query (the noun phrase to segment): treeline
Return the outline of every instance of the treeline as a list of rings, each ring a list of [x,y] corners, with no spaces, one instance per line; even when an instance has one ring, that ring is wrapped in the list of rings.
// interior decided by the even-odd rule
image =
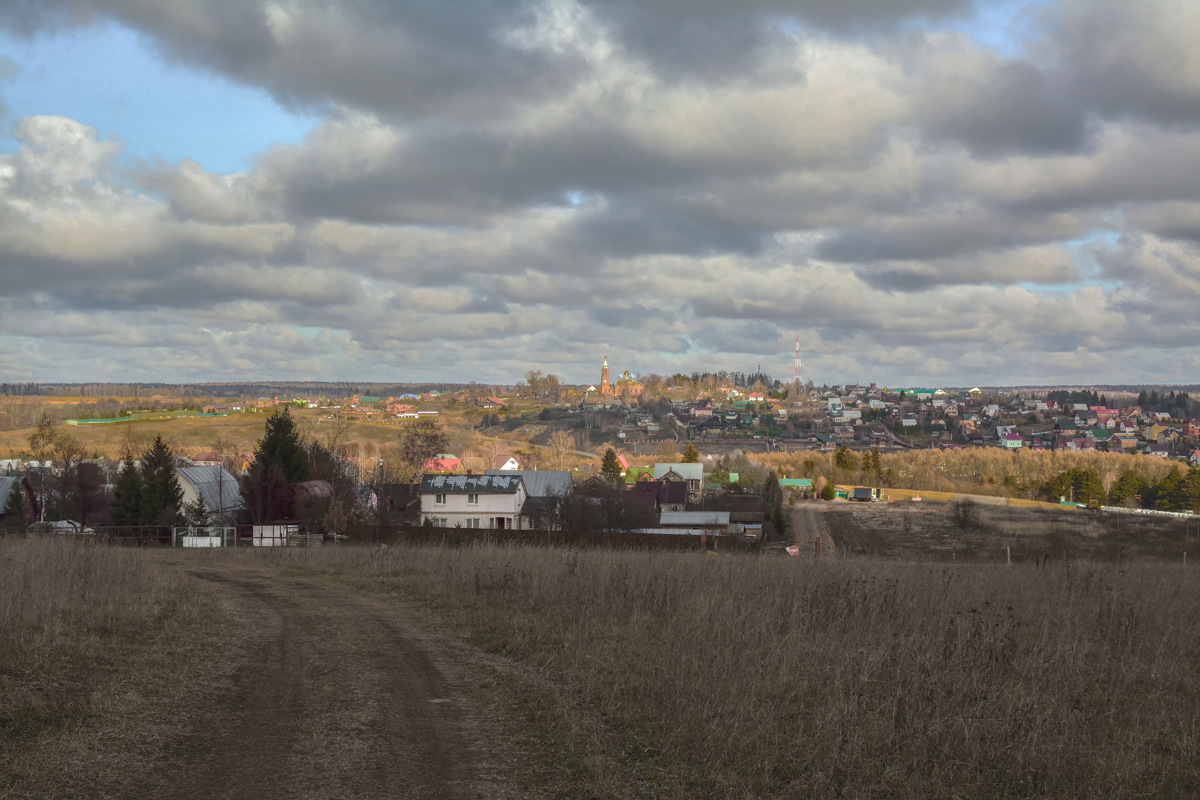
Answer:
[[[1160,479],[1150,479],[1132,470],[1125,470],[1107,491],[1099,473],[1093,469],[1068,469],[1038,487],[1043,498],[1052,502],[1062,499],[1094,506],[1103,505],[1171,511],[1200,511],[1200,469],[1182,470],[1176,467]]]
[[[0,395],[13,396],[40,396],[46,393],[39,384],[32,383],[18,384],[0,383]]]
[[[1178,465],[1174,462],[1145,456],[1102,452],[1008,451],[997,448],[973,448],[952,451],[916,450],[894,453],[860,453],[844,448],[834,453],[807,451],[753,455],[753,459],[771,467],[783,478],[825,478],[838,484],[853,484],[927,491],[941,491],[1032,499],[1046,499],[1045,486],[1068,470],[1090,470],[1095,472],[1106,497],[1125,473],[1131,472],[1150,485],[1160,484]]]
[[[1142,391],[1138,397],[1138,405],[1142,407],[1143,411],[1148,413],[1159,412],[1168,413],[1173,419],[1186,419],[1200,415],[1200,403],[1192,399],[1188,393],[1183,391],[1159,392],[1155,389],[1148,392]]]
[[[1096,391],[1080,390],[1076,391],[1062,390],[1054,390],[1047,393],[1047,399],[1057,403],[1061,406],[1067,406],[1075,404],[1085,404],[1089,406],[1098,406],[1107,407],[1108,400],[1106,395],[1099,395]]]

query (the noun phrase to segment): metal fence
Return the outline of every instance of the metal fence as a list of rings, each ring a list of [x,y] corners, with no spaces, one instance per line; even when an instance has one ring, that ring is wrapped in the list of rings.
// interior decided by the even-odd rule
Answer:
[[[361,524],[347,526],[342,533],[325,535],[304,533],[295,526],[266,526],[288,528],[286,535],[269,537],[269,545],[275,547],[352,546],[377,546],[387,544],[403,544],[456,547],[490,544],[518,544],[547,547],[595,547],[599,548],[754,551],[761,546],[761,538],[715,532],[670,534],[612,531],[578,531],[446,528]],[[98,526],[71,533],[9,530],[7,534],[90,542],[112,546],[202,548],[267,546],[268,537],[255,537],[255,525],[180,527],[146,526]]]

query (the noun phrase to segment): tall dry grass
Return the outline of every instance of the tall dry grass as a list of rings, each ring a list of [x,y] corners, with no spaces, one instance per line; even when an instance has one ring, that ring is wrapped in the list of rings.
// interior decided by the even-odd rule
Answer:
[[[691,554],[487,547],[452,549],[395,547],[384,550],[275,551],[265,559],[289,570],[328,574],[380,592],[399,592],[425,603],[475,641],[532,669],[533,685],[558,686],[575,700],[538,711],[557,764],[575,768],[578,790],[602,797],[1160,797],[1200,795],[1200,597],[1196,578],[1187,568],[1159,566],[950,567],[863,561],[820,563],[752,555],[707,559]],[[590,728],[568,719],[568,708],[590,709],[602,723]]]
[[[209,589],[141,551],[59,540],[0,537],[0,797],[109,797],[131,768],[153,757],[157,739],[170,728],[171,703],[183,694],[179,687],[222,653],[219,619]]]

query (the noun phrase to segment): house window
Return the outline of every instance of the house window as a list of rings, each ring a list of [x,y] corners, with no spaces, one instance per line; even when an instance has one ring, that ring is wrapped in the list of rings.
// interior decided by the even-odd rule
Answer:
[[[440,506],[446,505],[446,494],[435,494],[435,505]]]
[[[449,527],[448,522],[448,518],[438,518],[438,523],[437,527]]]
[[[479,494],[467,494],[467,506],[477,506],[479,501]]]
[[[478,529],[480,526],[480,518],[470,518],[472,519],[467,519],[467,523],[466,527],[469,528]]]

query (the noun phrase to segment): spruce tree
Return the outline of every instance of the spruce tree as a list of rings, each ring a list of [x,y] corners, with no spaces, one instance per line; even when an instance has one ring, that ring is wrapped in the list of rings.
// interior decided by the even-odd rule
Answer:
[[[122,467],[118,481],[114,491],[114,500],[111,510],[111,521],[113,525],[121,527],[135,526],[142,523],[142,505],[143,483],[136,463],[131,459],[126,459]]]
[[[610,481],[615,484],[620,483],[622,478],[621,473],[621,466],[616,453],[612,448],[608,448],[604,455],[601,468],[601,474]]]
[[[682,463],[696,463],[699,461],[700,453],[693,443],[689,442],[686,447],[682,457]]]
[[[183,499],[183,494],[174,465],[174,456],[159,435],[142,460],[142,469],[144,485],[142,495],[142,523],[146,525],[160,525],[173,526],[177,520]]]
[[[3,509],[5,527],[18,527],[23,528],[28,524],[27,504],[20,480],[14,482]]]
[[[255,461],[267,467],[277,468],[286,483],[295,483],[307,480],[309,476],[309,461],[288,408],[284,407],[283,411],[277,411],[267,419],[264,438],[259,441],[255,456]]]

